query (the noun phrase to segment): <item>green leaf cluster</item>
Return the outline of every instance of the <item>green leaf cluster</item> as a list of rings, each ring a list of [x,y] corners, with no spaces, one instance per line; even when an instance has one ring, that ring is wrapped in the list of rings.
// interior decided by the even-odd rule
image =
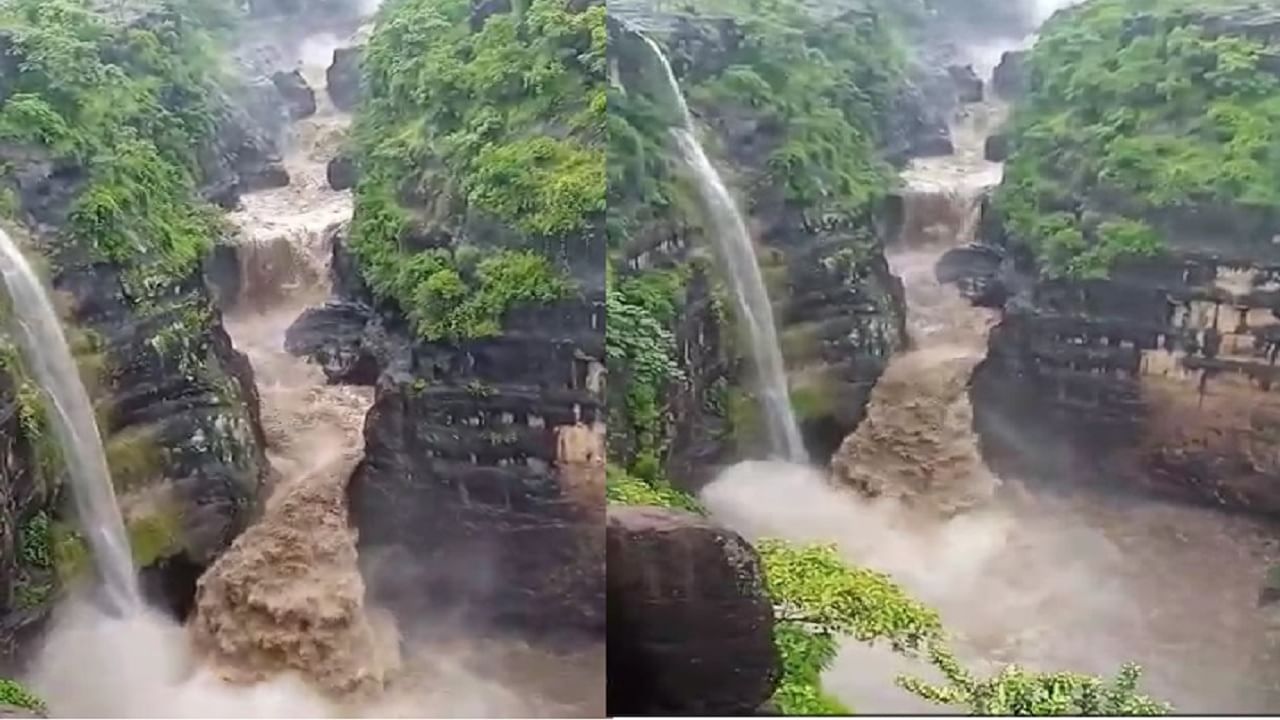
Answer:
[[[782,132],[779,144],[767,159],[763,182],[784,187],[789,201],[824,212],[859,216],[891,186],[891,169],[876,155],[880,126],[904,77],[905,59],[890,12],[881,12],[875,2],[868,11],[825,17],[800,0],[717,0],[706,4],[703,11],[729,15],[739,20],[744,38],[727,59],[725,70],[699,80],[690,93],[691,103],[714,114],[719,108],[732,107],[748,111]]]
[[[684,510],[700,514],[704,512],[695,498],[673,487],[663,479],[646,480],[635,476],[618,466],[609,463],[606,469],[606,498],[610,504],[663,507]]]
[[[0,678],[0,704],[21,708],[40,713],[46,712],[47,708],[43,700],[19,683],[13,680]]]
[[[547,302],[570,291],[550,261],[520,247],[500,247],[494,258],[475,264],[462,257],[468,222],[487,217],[520,234],[523,243],[588,233],[604,214],[606,181],[603,142],[606,113],[604,7],[597,5],[575,12],[556,0],[532,0],[510,12],[490,15],[477,30],[471,26],[471,4],[466,0],[392,0],[385,4],[364,58],[365,99],[359,111],[354,134],[361,165],[351,245],[362,272],[377,296],[394,301],[410,316],[420,335],[429,339],[478,337],[498,333],[502,313],[519,302]]]
[[[211,136],[215,114],[212,69],[218,65],[211,37],[198,18],[208,16],[218,0],[170,3],[141,23],[114,24],[86,0],[13,0],[0,7],[0,30],[11,38],[12,73],[4,78],[7,94],[0,104],[0,140],[39,145],[58,158],[68,159],[87,169],[89,184],[73,206],[68,230],[74,239],[124,267],[129,293],[143,298],[169,287],[195,270],[216,229],[212,212],[193,197],[198,168],[194,151]]]
[[[665,449],[669,434],[667,405],[668,391],[686,378],[679,359],[674,329],[683,299],[684,276],[679,270],[659,270],[637,273],[618,280],[609,267],[606,292],[606,359],[610,374],[625,388],[621,413],[613,413],[610,423],[619,423],[632,438],[632,458],[653,458],[649,462],[655,465]]]
[[[989,678],[978,678],[964,668],[944,644],[930,647],[929,657],[932,665],[940,670],[946,679],[947,685],[936,686],[912,677],[899,678],[899,685],[910,692],[937,704],[961,708],[973,715],[1028,716],[1153,716],[1171,714],[1172,706],[1156,701],[1138,692],[1141,669],[1131,664],[1124,665],[1114,679],[1107,681],[1100,678],[1069,672],[1033,672],[1015,665],[1007,666]]]
[[[1155,210],[1210,204],[1280,210],[1280,79],[1261,65],[1276,49],[1247,35],[1210,31],[1204,17],[1234,5],[1223,0],[1207,3],[1184,0],[1093,0],[1058,16],[1046,26],[1029,59],[1032,91],[1015,110],[1012,156],[996,201],[1010,232],[1034,251],[1046,275],[1099,278],[1123,258],[1149,257],[1161,251],[1163,244],[1147,220]]]

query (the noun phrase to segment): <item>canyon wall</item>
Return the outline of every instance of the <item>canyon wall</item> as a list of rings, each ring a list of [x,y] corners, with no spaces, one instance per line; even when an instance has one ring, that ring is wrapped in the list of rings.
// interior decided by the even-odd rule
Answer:
[[[1111,53],[1166,52],[1160,71],[1136,61],[1127,71],[1136,82],[1152,71],[1183,78],[1217,119],[1228,105],[1264,124],[1275,121],[1250,104],[1275,94],[1276,78],[1268,52],[1280,39],[1274,13],[1261,8],[1203,9],[1173,2],[1152,12],[1115,12],[1104,3],[1094,9],[1063,13],[1050,24],[1049,38],[1028,55],[1008,54],[996,77],[1003,94],[1019,100],[1011,136],[1013,174],[987,209],[982,235],[987,246],[955,264],[971,297],[1003,308],[1003,319],[992,334],[990,353],[974,379],[975,420],[993,465],[1002,474],[1064,482],[1090,482],[1122,492],[1151,492],[1182,500],[1271,515],[1280,510],[1277,457],[1280,419],[1274,385],[1280,301],[1277,271],[1280,218],[1273,201],[1250,190],[1251,174],[1239,186],[1224,185],[1232,155],[1220,158],[1216,173],[1200,176],[1192,155],[1176,159],[1194,190],[1185,199],[1170,203],[1148,187],[1128,187],[1119,158],[1125,143],[1161,143],[1161,129],[1144,123],[1144,114],[1163,115],[1162,128],[1177,127],[1193,116],[1171,100],[1129,99],[1138,120],[1121,128],[1113,144],[1097,149],[1078,138],[1055,140],[1061,191],[1039,190],[1039,219],[1054,211],[1068,222],[1064,235],[1043,224],[1029,232],[1018,188],[1042,181],[1022,169],[1047,153],[1030,134],[1058,77],[1050,68],[1061,52],[1079,52],[1066,33],[1073,25],[1094,24],[1098,46],[1091,51],[1108,71],[1067,112],[1091,113],[1092,92],[1130,92]],[[1195,39],[1198,65],[1226,62],[1216,54],[1225,42],[1262,48],[1239,78],[1251,88],[1210,84],[1203,72],[1189,70],[1170,39],[1176,31]],[[1086,257],[1044,238],[1069,238],[1073,227],[1115,259],[1101,272]],[[1199,153],[1226,152],[1193,130],[1177,141]],[[1120,220],[1137,229],[1134,244],[1113,243]],[[1086,162],[1102,164],[1086,183],[1067,179]],[[1163,183],[1162,165],[1145,170],[1146,183]]]
[[[350,162],[358,172],[354,226],[334,241],[334,297],[324,306],[306,312],[290,330],[286,347],[316,360],[332,381],[376,386],[376,399],[365,425],[366,452],[349,485],[352,521],[359,533],[359,552],[372,603],[393,611],[404,633],[503,632],[554,642],[598,641],[604,633],[604,303],[602,199],[587,187],[604,168],[597,146],[601,116],[547,110],[541,94],[515,98],[506,92],[506,78],[475,77],[477,97],[455,108],[417,107],[388,73],[389,58],[413,53],[423,38],[400,38],[402,25],[390,23],[362,48],[339,49],[329,72],[335,103],[358,107]],[[448,62],[464,62],[466,42],[514,54],[506,62],[514,72],[525,62],[554,62],[559,79],[543,88],[590,114],[604,109],[590,104],[603,84],[603,46],[591,34],[604,9],[592,3],[564,10],[559,3],[536,2],[520,17],[503,3],[459,3],[405,3],[396,10],[406,18],[432,17],[446,24]],[[478,116],[494,110],[518,119],[489,126],[502,153],[532,153],[514,161],[484,154],[478,144],[401,164],[380,144],[395,140],[385,125],[450,123],[449,111]],[[449,82],[434,70],[421,76],[424,83]],[[365,56],[362,78],[352,75],[358,55]],[[560,184],[545,173],[578,173]],[[540,193],[536,201],[501,193]],[[466,183],[491,183],[482,195]],[[414,62],[430,62],[424,46]],[[554,35],[549,24],[572,28]],[[545,113],[535,122],[520,113]],[[441,282],[462,284],[456,294]]]

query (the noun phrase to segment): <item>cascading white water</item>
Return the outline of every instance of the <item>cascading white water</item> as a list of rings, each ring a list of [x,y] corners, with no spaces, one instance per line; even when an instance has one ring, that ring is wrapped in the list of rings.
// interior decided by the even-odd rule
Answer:
[[[48,415],[60,445],[73,490],[72,494],[81,529],[87,540],[108,601],[119,614],[132,616],[142,608],[142,602],[123,519],[118,505],[92,406],[50,298],[18,247],[7,233],[0,229],[0,271],[11,301],[11,328],[27,369],[33,374],[47,401]]]
[[[641,35],[661,64],[680,115],[682,125],[671,130],[683,159],[696,178],[699,193],[708,213],[713,238],[726,268],[742,327],[746,330],[765,422],[772,453],[794,462],[807,462],[807,456],[790,400],[784,363],[777,336],[772,307],[758,263],[752,239],[736,203],[697,138],[693,119],[668,59],[653,39]]]

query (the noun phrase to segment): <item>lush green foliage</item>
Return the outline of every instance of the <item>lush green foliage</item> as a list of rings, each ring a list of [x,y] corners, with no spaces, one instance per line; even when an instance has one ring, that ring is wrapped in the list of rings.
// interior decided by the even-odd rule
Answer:
[[[677,386],[685,378],[679,362],[673,330],[683,297],[683,279],[678,271],[651,271],[617,280],[611,271],[607,277],[607,300],[606,353],[610,372],[625,388],[623,413],[613,413],[611,421],[622,424],[633,437],[633,454],[661,457],[667,440],[667,414],[665,403],[670,388]]]
[[[701,514],[703,510],[696,499],[673,487],[663,479],[646,480],[632,475],[622,468],[609,464],[606,470],[606,498],[611,503],[625,505],[642,505],[680,509]]]
[[[745,38],[727,59],[727,68],[711,77],[701,78],[690,94],[692,103],[714,114],[729,107],[745,110],[780,128],[783,135],[776,150],[766,160],[766,183],[784,185],[789,199],[807,207],[859,215],[891,185],[888,168],[876,157],[876,140],[882,118],[901,80],[904,60],[891,21],[884,14],[849,14],[824,19],[809,6],[796,0],[717,0],[706,5],[739,18]]]
[[[0,704],[8,705],[14,707],[23,708],[42,713],[47,710],[44,701],[16,681],[0,678]]]
[[[764,565],[768,589],[780,606],[774,637],[782,656],[784,672],[774,699],[780,710],[789,715],[823,715],[847,713],[842,704],[821,690],[821,674],[835,659],[839,638],[847,636],[869,643],[885,641],[901,651],[915,651],[942,637],[941,623],[936,613],[913,600],[885,574],[846,565],[831,546],[798,547],[775,540],[765,540],[758,545]]]
[[[534,0],[515,12],[492,15],[474,33],[470,25],[470,3],[465,0],[400,0],[387,3],[365,57],[366,100],[359,114],[355,134],[363,174],[357,189],[352,248],[374,292],[401,305],[422,335],[430,339],[475,337],[498,333],[502,314],[516,303],[552,301],[570,289],[548,260],[518,247],[501,247],[495,256],[477,263],[461,256],[466,247],[423,250],[412,238],[445,238],[444,246],[464,241],[466,221],[481,216],[495,219],[527,240],[588,232],[605,211],[605,165],[602,145],[606,113],[604,7],[598,6],[574,13],[555,0]]]
[[[0,106],[0,139],[41,145],[54,155],[75,160],[88,169],[90,182],[73,209],[69,231],[77,240],[125,268],[128,289],[136,298],[156,293],[192,272],[210,243],[215,229],[213,214],[194,199],[196,164],[194,150],[211,134],[213,120],[210,69],[216,66],[209,36],[196,18],[212,19],[215,2],[170,4],[172,12],[156,15],[144,25],[123,26],[113,23],[84,0],[13,0],[0,8],[0,28],[11,34],[17,70],[6,81],[6,99]]]
[[[1172,712],[1171,706],[1151,699],[1137,691],[1140,669],[1132,664],[1124,666],[1113,681],[1069,672],[1042,673],[1029,671],[1015,665],[1008,666],[990,678],[980,680],[967,671],[943,644],[930,647],[931,663],[943,673],[948,685],[935,686],[914,678],[899,678],[899,684],[910,692],[935,703],[960,708],[973,715],[1011,715],[1034,716],[1064,715],[1083,716],[1140,716],[1165,715]]]
[[[1163,244],[1144,220],[1151,210],[1213,203],[1279,209],[1280,199],[1280,79],[1260,66],[1270,49],[1242,35],[1213,35],[1196,19],[1218,4],[1178,0],[1092,0],[1048,23],[1030,58],[1033,92],[1016,110],[1012,157],[997,201],[1012,233],[1034,249],[1046,274],[1080,277],[1101,277],[1119,259],[1154,255]]]

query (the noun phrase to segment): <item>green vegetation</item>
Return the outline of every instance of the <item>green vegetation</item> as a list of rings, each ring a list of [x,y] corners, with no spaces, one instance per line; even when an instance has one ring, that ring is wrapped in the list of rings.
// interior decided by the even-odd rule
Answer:
[[[820,677],[835,659],[843,637],[870,644],[885,643],[896,652],[928,663],[941,672],[947,683],[939,687],[914,677],[898,677],[898,686],[930,702],[975,715],[1160,715],[1172,713],[1172,708],[1137,692],[1140,669],[1127,664],[1112,681],[1070,672],[1041,673],[1011,665],[989,678],[977,678],[956,659],[938,614],[914,599],[887,575],[845,563],[834,546],[819,545],[799,546],[771,538],[757,543],[769,592],[778,608],[773,640],[781,655],[783,673],[772,701],[786,715],[849,715],[852,710],[823,691]],[[647,482],[610,466],[606,493],[610,503],[659,506],[703,512],[697,500],[662,481]]]
[[[52,595],[54,589],[49,572],[54,568],[54,558],[51,546],[52,539],[50,518],[46,512],[40,511],[24,521],[19,527],[18,540],[18,564],[19,574],[14,585],[13,605],[21,609],[33,608],[44,604]]]
[[[48,711],[44,701],[16,681],[0,678],[0,704],[26,709],[42,713]]]
[[[663,456],[669,433],[665,403],[668,389],[685,379],[680,364],[673,330],[683,299],[683,278],[678,271],[653,271],[618,280],[611,269],[607,277],[607,299],[606,354],[611,374],[624,389],[622,408],[612,408],[611,424],[618,423],[613,432],[626,432],[632,439],[632,455],[641,461],[655,463]]]
[[[806,208],[863,217],[870,203],[891,187],[890,170],[876,155],[880,124],[903,77],[905,59],[891,15],[874,2],[870,13],[850,13],[826,19],[798,0],[715,0],[701,6],[705,12],[725,13],[739,20],[745,39],[727,59],[727,68],[713,76],[701,79],[689,94],[691,102],[715,115],[729,108],[746,109],[782,131],[781,143],[766,160],[768,183],[785,187],[788,199]]]
[[[401,306],[421,336],[431,340],[479,337],[498,334],[503,314],[517,304],[553,301],[572,290],[550,259],[531,249],[539,240],[589,233],[605,211],[605,165],[602,145],[606,112],[604,7],[597,5],[575,13],[556,0],[532,0],[513,12],[492,15],[473,33],[468,0],[393,0],[383,8],[382,20],[366,52],[364,68],[368,93],[354,132],[363,171],[358,189],[351,247],[374,293]],[[463,226],[483,218],[492,218],[520,236],[480,255]]]
[[[0,106],[0,139],[43,147],[53,156],[73,160],[89,171],[89,183],[74,204],[67,232],[78,242],[125,268],[126,287],[135,300],[161,293],[195,270],[217,227],[214,211],[193,198],[198,170],[195,151],[212,134],[214,117],[212,68],[217,66],[209,33],[199,20],[217,17],[216,2],[172,2],[142,25],[118,26],[83,0],[11,0],[0,9],[0,27],[13,39],[14,71],[6,79],[6,98]]]
[[[624,505],[643,505],[675,508],[702,514],[702,509],[695,499],[671,486],[663,480],[648,481],[632,475],[622,468],[609,464],[606,469],[606,496],[609,502]]]
[[[996,202],[1014,236],[1032,247],[1046,275],[1102,278],[1119,259],[1151,256],[1161,251],[1163,243],[1146,219],[1155,210],[1210,204],[1280,210],[1280,78],[1260,65],[1276,50],[1241,34],[1212,34],[1198,19],[1229,3],[1188,0],[1093,0],[1048,22],[1029,60],[1034,90],[1016,110],[1012,136],[1014,151]]]
[[[905,78],[905,57],[897,33],[908,14],[899,4],[872,0],[869,10],[826,17],[803,0],[710,0],[680,7],[680,13],[733,19],[743,39],[717,47],[715,69],[688,65],[683,46],[666,50],[681,76],[690,105],[713,131],[721,118],[739,126],[748,118],[759,124],[761,138],[772,144],[757,157],[734,157],[731,148],[719,148],[715,132],[703,133],[708,149],[749,203],[780,194],[809,217],[842,220],[868,226],[871,207],[893,184],[891,169],[878,152],[882,126]],[[624,456],[632,473],[647,476],[636,467],[666,461],[672,393],[689,388],[674,342],[692,255],[658,246],[658,242],[669,237],[697,238],[704,219],[668,131],[679,119],[657,59],[637,39],[624,37],[615,50],[626,89],[610,89],[608,126],[608,235],[613,277],[608,289],[608,360],[612,387],[625,388],[610,403],[610,448],[615,457]],[[739,443],[751,443],[756,420],[751,398],[729,391],[714,410]],[[789,281],[786,266],[780,255],[761,268],[775,293]],[[855,263],[876,245],[869,232],[857,236],[841,259]],[[642,250],[650,254],[641,270],[625,262]],[[732,358],[733,332],[723,332],[721,352]],[[816,411],[822,399],[812,396],[799,399]],[[716,44],[716,33],[711,30],[705,42]],[[733,320],[722,316],[727,329]]]
[[[173,554],[181,547],[181,531],[180,518],[176,509],[168,506],[162,506],[148,513],[126,519],[126,529],[134,563],[137,567],[145,567]],[[60,581],[64,583],[71,581],[87,568],[92,560],[86,540],[78,530],[65,523],[53,522],[50,530],[52,562]]]

